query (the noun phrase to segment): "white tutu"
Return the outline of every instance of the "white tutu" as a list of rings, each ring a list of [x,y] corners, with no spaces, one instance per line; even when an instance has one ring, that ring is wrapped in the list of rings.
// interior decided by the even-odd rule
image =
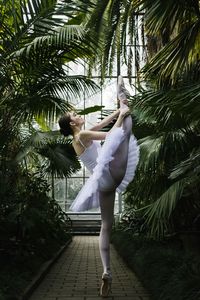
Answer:
[[[98,148],[98,156],[96,160],[94,169],[92,174],[80,191],[75,199],[69,209],[75,212],[85,211],[90,209],[99,207],[99,184],[100,186],[102,176],[108,166],[109,162],[113,160],[113,155],[116,151],[120,144],[124,139],[124,132],[121,127],[117,127],[110,131],[107,135],[104,143],[99,152]],[[117,189],[118,193],[124,191],[126,187],[132,180],[134,176],[136,167],[139,159],[139,148],[136,141],[135,136],[131,135],[129,143],[128,159],[127,164],[126,172],[124,177]],[[90,147],[86,149],[84,155],[85,155],[85,159],[89,160],[92,155],[91,155],[90,151],[95,151]]]
[[[119,193],[124,191],[129,183],[133,180],[135,173],[136,168],[139,161],[139,147],[137,143],[137,141],[134,135],[131,135],[129,142],[129,146],[128,157],[127,166],[125,175],[122,181],[118,187],[117,188],[117,192],[119,192]]]

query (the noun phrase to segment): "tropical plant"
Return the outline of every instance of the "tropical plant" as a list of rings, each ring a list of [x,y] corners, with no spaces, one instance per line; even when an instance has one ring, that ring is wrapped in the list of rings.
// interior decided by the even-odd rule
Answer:
[[[139,93],[133,100],[133,104],[142,114],[142,118],[137,122],[140,127],[144,126],[153,129],[153,132],[144,137],[140,140],[141,152],[141,158],[137,176],[130,189],[127,193],[129,203],[134,203],[146,219],[150,234],[159,237],[169,233],[185,230],[194,230],[195,226],[194,222],[200,211],[199,196],[199,107],[199,86],[198,41],[199,16],[195,0],[192,4],[184,0],[184,5],[170,1],[164,4],[160,1],[156,1],[155,5],[150,5],[150,1],[142,1],[146,12],[145,27],[151,36],[160,36],[165,27],[168,33],[168,38],[162,46],[159,52],[153,56],[143,70],[143,77],[148,81],[145,89],[139,88]],[[135,196],[131,201],[131,194]]]
[[[136,177],[127,190],[126,197],[127,203],[139,209],[139,213],[146,219],[146,224],[150,234],[159,237],[179,230],[191,229],[200,209],[199,198],[199,115],[200,108],[199,103],[199,41],[200,19],[199,0],[164,1],[158,0],[153,2],[149,0],[113,1],[105,1],[97,4],[88,23],[95,30],[98,41],[104,40],[103,57],[103,73],[104,75],[115,62],[116,57],[119,65],[125,61],[128,66],[128,75],[130,76],[133,62],[131,54],[126,60],[126,51],[132,44],[136,45],[135,71],[138,79],[137,86],[138,93],[132,100],[132,106],[135,119],[134,130],[139,140],[141,151],[140,163]],[[147,50],[146,64],[143,69],[140,69],[139,57],[137,44],[142,44]],[[137,30],[141,25],[140,36]],[[117,71],[120,72],[120,65]]]
[[[95,6],[91,10],[90,16],[87,20],[86,25],[89,31],[90,35],[94,36],[98,44],[96,55],[94,59],[90,60],[90,66],[92,68],[100,64],[102,79],[105,76],[112,75],[113,69],[116,68],[119,75],[124,64],[127,66],[127,75],[129,76],[130,82],[135,73],[135,69],[139,72],[142,60],[146,60],[146,53],[143,18],[144,13],[139,8],[138,1],[128,1],[104,0],[103,2],[95,1]]]
[[[79,58],[83,59],[93,55],[94,41],[87,36],[87,32],[75,17],[80,12],[85,13],[90,9],[90,5],[86,5],[81,1],[56,1],[52,0],[42,1],[17,1],[3,0],[0,5],[1,24],[0,35],[1,42],[0,51],[0,136],[0,170],[1,211],[0,222],[6,234],[1,233],[1,238],[7,236],[7,240],[11,237],[18,218],[25,217],[26,223],[21,222],[21,230],[28,226],[37,227],[35,222],[43,208],[50,209],[51,202],[42,190],[40,194],[35,187],[31,193],[27,185],[34,185],[37,180],[36,173],[38,165],[45,172],[58,172],[65,176],[70,174],[80,166],[74,153],[70,147],[70,142],[62,139],[52,131],[52,126],[59,114],[67,111],[72,108],[73,100],[83,94],[96,91],[97,87],[93,82],[84,76],[70,76],[71,62],[76,63]],[[31,202],[38,197],[34,193],[38,194],[39,201],[41,201],[41,208],[29,207],[30,201],[33,206],[38,204]],[[53,219],[53,213],[49,220],[54,226]],[[59,208],[54,205],[55,211]],[[38,189],[42,188],[38,183]],[[41,180],[42,175],[38,176]],[[37,165],[33,164],[37,161]]]
[[[0,93],[1,97],[0,108],[0,135],[1,151],[0,155],[2,168],[6,169],[3,164],[7,164],[9,160],[13,160],[17,152],[25,142],[30,135],[34,130],[34,136],[39,128],[46,132],[51,130],[51,126],[49,127],[59,114],[64,112],[72,108],[73,99],[79,97],[84,93],[96,90],[97,86],[90,80],[83,76],[74,76],[69,74],[71,61],[76,63],[79,58],[85,58],[92,55],[94,42],[87,35],[87,33],[75,18],[79,12],[86,13],[90,8],[90,4],[85,5],[84,2],[64,1],[57,1],[51,0],[45,1],[15,1],[5,0],[0,4],[1,22],[0,74],[1,78]],[[72,164],[76,156],[72,156]],[[67,166],[70,168],[70,159]]]

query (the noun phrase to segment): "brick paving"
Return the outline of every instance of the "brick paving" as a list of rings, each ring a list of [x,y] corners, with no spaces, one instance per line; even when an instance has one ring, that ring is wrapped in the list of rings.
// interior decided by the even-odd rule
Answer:
[[[72,242],[61,256],[29,299],[30,300],[96,300],[102,299],[99,294],[99,290],[101,283],[102,268],[98,243],[98,236],[74,236]],[[111,265],[113,277],[112,290],[112,295],[105,299],[120,300],[149,300],[148,294],[143,287],[134,274],[125,264],[112,245],[111,246]]]

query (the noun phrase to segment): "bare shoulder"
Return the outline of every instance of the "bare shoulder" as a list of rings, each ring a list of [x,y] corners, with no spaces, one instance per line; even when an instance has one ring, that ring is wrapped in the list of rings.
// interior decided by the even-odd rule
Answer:
[[[83,141],[87,142],[93,139],[92,138],[91,132],[93,131],[87,130],[81,130],[79,133],[79,138]]]
[[[90,146],[91,142],[89,139],[87,139],[84,133],[84,131],[80,131],[76,136],[75,134],[72,144],[76,153],[78,156],[82,154],[86,147]]]
[[[106,132],[99,131],[87,130],[84,130],[80,131],[79,135],[81,139],[83,139],[87,141],[92,140],[104,140],[106,136]]]
[[[80,131],[78,137],[79,135],[79,138],[83,139],[87,139],[90,134],[90,130],[82,130]]]

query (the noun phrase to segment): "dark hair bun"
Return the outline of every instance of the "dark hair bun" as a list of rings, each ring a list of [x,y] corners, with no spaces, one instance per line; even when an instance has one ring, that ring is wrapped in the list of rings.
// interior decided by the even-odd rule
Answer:
[[[65,136],[67,136],[71,135],[71,131],[67,129],[60,128],[60,133],[64,135]]]
[[[70,125],[71,119],[69,114],[66,114],[61,117],[60,118],[58,122],[60,127],[60,133],[64,135],[65,136],[73,135],[73,133],[72,129]]]

